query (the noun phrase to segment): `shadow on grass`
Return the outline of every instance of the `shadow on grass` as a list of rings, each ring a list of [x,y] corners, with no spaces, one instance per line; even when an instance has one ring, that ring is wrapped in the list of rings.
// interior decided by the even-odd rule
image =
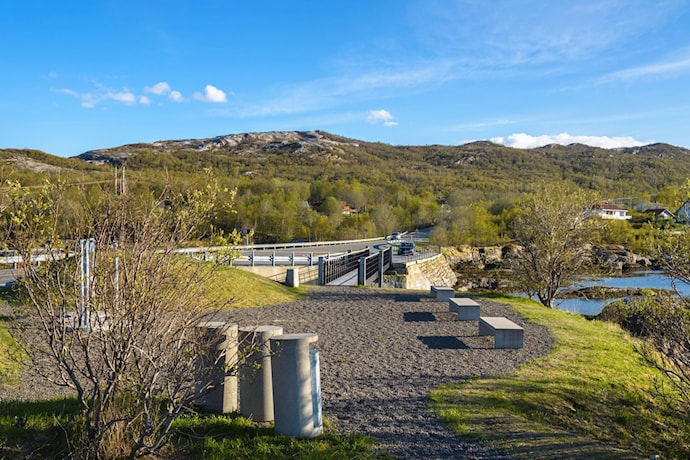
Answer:
[[[79,410],[79,405],[76,399],[71,398],[28,402],[24,401],[10,401],[0,402],[0,458],[66,458],[67,452],[66,426],[73,417]]]
[[[286,458],[333,459],[388,459],[391,458],[375,448],[371,438],[358,435],[340,435],[330,432],[313,439],[298,439],[275,435],[272,424],[260,424],[235,415],[198,414],[181,416],[174,423],[169,443],[162,448],[162,458],[184,458],[207,459],[232,458],[263,459]],[[12,401],[0,402],[0,459],[30,458],[35,459],[69,458],[67,425],[79,413],[80,407],[75,397],[34,402]]]

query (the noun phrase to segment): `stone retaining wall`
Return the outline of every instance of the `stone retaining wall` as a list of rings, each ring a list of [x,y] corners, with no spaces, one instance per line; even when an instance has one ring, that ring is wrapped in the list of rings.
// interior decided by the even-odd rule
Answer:
[[[429,290],[431,286],[447,286],[452,287],[457,283],[457,279],[456,275],[443,255],[440,254],[431,258],[406,263],[400,272],[392,275],[384,275],[383,287],[389,287],[419,290]]]

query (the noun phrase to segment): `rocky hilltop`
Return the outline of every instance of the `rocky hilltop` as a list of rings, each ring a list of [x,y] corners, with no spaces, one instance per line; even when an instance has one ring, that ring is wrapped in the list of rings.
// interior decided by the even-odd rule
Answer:
[[[231,153],[234,155],[254,157],[269,153],[307,154],[322,153],[326,152],[336,155],[343,152],[343,147],[359,148],[359,142],[320,131],[272,131],[266,132],[245,133],[217,136],[212,138],[158,141],[148,144],[131,144],[119,147],[94,150],[80,154],[77,158],[88,161],[97,162],[122,163],[127,159],[139,153],[152,151],[162,153],[193,152],[201,153],[208,152],[214,153],[221,152]]]

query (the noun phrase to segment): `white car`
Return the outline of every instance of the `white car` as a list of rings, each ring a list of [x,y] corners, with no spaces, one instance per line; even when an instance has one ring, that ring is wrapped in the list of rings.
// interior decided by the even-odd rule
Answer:
[[[390,239],[393,240],[400,240],[401,238],[401,233],[399,232],[393,232],[391,235]]]

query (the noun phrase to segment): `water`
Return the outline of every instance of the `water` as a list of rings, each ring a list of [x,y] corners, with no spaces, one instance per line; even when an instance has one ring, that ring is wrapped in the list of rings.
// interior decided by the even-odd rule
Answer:
[[[643,271],[634,273],[630,276],[620,277],[608,277],[592,278],[578,284],[577,287],[601,286],[619,288],[644,288],[673,290],[674,288],[670,278],[660,271]],[[595,315],[599,314],[605,305],[610,302],[617,299],[594,300],[576,299],[557,299],[554,303],[555,308],[565,311],[589,315]],[[690,286],[678,282],[676,288],[684,295],[690,295]]]

